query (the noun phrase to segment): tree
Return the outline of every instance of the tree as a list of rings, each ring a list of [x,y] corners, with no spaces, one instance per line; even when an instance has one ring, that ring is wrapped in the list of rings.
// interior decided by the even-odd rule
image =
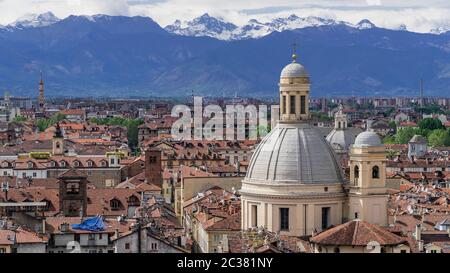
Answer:
[[[36,125],[38,128],[40,132],[42,132],[46,130],[49,127],[66,118],[66,116],[62,114],[58,113],[47,119],[41,119],[37,120]]]
[[[437,147],[450,146],[450,130],[447,130],[440,129],[436,130],[433,130],[428,137],[428,141],[429,145],[433,147]]]
[[[386,144],[395,144],[396,142],[396,137],[394,136],[387,136],[383,139],[383,143]]]
[[[13,122],[20,123],[22,123],[26,121],[27,120],[26,117],[22,116],[19,115],[19,116],[14,117]]]
[[[422,129],[434,130],[439,129],[445,129],[440,120],[438,119],[429,118],[425,118],[419,122],[419,128]]]
[[[417,134],[421,134],[418,132],[420,132],[417,128],[407,127],[399,130],[395,136],[395,143],[398,144],[407,144],[412,137]]]

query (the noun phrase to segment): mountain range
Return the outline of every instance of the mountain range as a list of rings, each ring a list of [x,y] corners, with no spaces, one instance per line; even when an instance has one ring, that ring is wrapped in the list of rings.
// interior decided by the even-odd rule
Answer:
[[[241,27],[206,14],[187,22],[178,21],[163,28],[150,18],[100,15],[90,16],[71,16],[60,20],[50,13],[39,15],[28,15],[7,26],[0,27],[0,88],[9,91],[14,95],[36,96],[39,71],[43,72],[46,85],[46,96],[105,96],[118,97],[141,96],[189,96],[193,89],[196,95],[209,95],[276,96],[280,71],[290,60],[293,41],[298,42],[299,61],[305,66],[311,76],[313,96],[359,95],[414,95],[418,93],[419,79],[424,78],[426,95],[448,95],[450,83],[450,33],[443,29],[427,34],[409,32],[404,25],[395,30],[379,28],[367,19],[355,25],[349,23],[314,17],[303,18],[293,15],[268,22],[253,20]]]

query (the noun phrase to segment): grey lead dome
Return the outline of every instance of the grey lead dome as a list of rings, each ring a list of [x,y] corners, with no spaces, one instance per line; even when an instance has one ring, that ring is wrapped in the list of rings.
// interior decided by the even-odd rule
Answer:
[[[375,132],[371,131],[367,131],[358,135],[355,141],[355,146],[363,147],[366,146],[381,146],[382,144],[380,138]]]
[[[308,74],[305,69],[302,65],[296,62],[292,62],[283,69],[281,73],[281,78],[285,78],[304,77],[308,77]]]
[[[250,165],[245,180],[248,182],[258,182],[274,184],[284,184],[288,183],[307,184],[326,184],[343,183],[342,176],[333,150],[316,128],[307,123],[290,124],[279,123],[270,134],[266,136],[258,146],[250,162]]]

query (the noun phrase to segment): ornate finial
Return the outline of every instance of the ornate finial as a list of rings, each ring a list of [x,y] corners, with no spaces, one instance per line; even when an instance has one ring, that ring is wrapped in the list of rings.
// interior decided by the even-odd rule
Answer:
[[[292,43],[293,50],[292,59],[294,60],[291,60],[295,63],[297,59],[296,49],[297,47],[297,43],[294,41],[293,45]]]

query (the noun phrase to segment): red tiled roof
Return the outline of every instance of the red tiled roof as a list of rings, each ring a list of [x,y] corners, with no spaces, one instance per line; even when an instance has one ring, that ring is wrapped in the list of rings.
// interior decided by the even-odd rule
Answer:
[[[406,242],[405,238],[396,235],[376,225],[360,220],[354,220],[322,232],[310,239],[311,242],[323,245],[359,246],[365,246],[374,241],[379,243],[381,245],[397,245]]]

